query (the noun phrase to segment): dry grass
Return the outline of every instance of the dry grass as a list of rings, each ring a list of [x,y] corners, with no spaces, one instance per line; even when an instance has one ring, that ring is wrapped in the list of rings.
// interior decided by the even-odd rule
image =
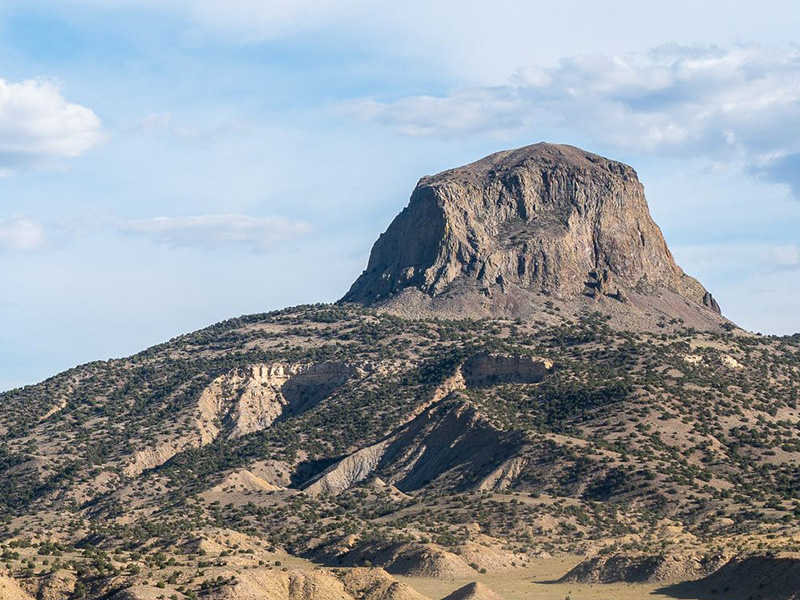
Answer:
[[[580,562],[581,557],[573,556],[563,556],[554,558],[536,559],[527,567],[503,573],[487,574],[477,573],[473,576],[446,580],[426,578],[395,576],[398,580],[407,583],[423,594],[435,600],[440,599],[457,589],[473,581],[478,581],[487,586],[507,600],[563,600],[567,598],[574,600],[594,599],[599,600],[639,600],[670,597],[656,592],[664,584],[598,584],[552,583]]]

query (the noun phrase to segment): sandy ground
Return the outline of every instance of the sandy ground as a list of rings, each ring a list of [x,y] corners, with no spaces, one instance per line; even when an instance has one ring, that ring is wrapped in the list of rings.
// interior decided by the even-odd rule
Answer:
[[[499,594],[506,600],[564,600],[568,597],[572,600],[594,599],[599,600],[649,600],[671,597],[654,592],[664,584],[558,584],[552,583],[581,561],[580,557],[557,557],[555,558],[533,560],[529,567],[504,573],[486,574],[476,574],[467,578],[447,579],[448,580],[426,578],[395,576],[399,580],[408,584],[424,595],[436,600],[441,599],[453,591],[473,581],[478,581],[486,585]]]

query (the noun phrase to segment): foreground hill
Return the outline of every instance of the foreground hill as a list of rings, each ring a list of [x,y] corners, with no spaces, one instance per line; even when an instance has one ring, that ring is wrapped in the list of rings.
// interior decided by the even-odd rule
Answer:
[[[615,254],[615,242],[607,242],[603,260],[623,291],[610,298],[596,282],[582,291],[524,289],[525,318],[488,304],[491,317],[448,319],[439,314],[440,307],[474,306],[469,272],[459,272],[445,287],[419,288],[416,279],[384,304],[381,300],[299,307],[229,320],[123,359],[85,364],[33,386],[0,394],[0,555],[10,576],[5,589],[42,598],[227,598],[419,600],[418,594],[395,577],[460,580],[505,573],[511,578],[543,557],[581,554],[590,558],[562,577],[571,582],[639,581],[673,583],[696,578],[698,594],[742,573],[745,564],[776,570],[770,580],[791,582],[800,548],[800,336],[767,337],[746,333],[722,318],[701,285],[687,278],[663,250],[658,285],[635,289]],[[578,155],[591,163],[580,177],[590,177],[597,165],[639,190],[628,168]],[[404,293],[431,300],[412,303],[415,319],[397,309]],[[624,235],[600,216],[594,236]],[[368,268],[353,290],[369,289],[376,272]],[[524,164],[541,160],[542,148],[522,154]],[[572,156],[552,167],[575,173]],[[474,584],[459,594],[491,596]],[[650,240],[655,232],[639,214],[638,221]],[[777,592],[790,599],[795,592],[789,582]],[[510,286],[487,299],[517,294]],[[452,173],[422,183],[456,178]]]
[[[722,552],[798,550],[800,430],[797,401],[800,376],[800,337],[764,338],[737,331],[714,333],[674,328],[659,334],[618,332],[597,315],[555,326],[509,320],[405,320],[369,309],[317,305],[236,319],[169,342],[128,359],[88,364],[41,383],[2,395],[3,538],[125,551],[135,562],[165,551],[196,555],[211,531],[235,531],[258,548],[261,544],[330,565],[382,565],[389,573],[457,576],[471,571],[512,569],[545,552]],[[207,541],[209,552],[231,551]]]

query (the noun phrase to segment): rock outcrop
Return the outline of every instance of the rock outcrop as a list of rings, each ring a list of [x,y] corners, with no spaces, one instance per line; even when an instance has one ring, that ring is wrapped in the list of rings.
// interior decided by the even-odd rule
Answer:
[[[235,369],[214,379],[202,392],[197,400],[193,416],[194,427],[181,436],[136,452],[123,471],[126,476],[133,477],[162,465],[182,451],[207,445],[219,439],[233,439],[270,427],[276,420],[301,414],[325,399],[356,373],[366,374],[363,368],[333,362],[329,363],[283,363],[261,364]],[[364,365],[372,370],[374,365]]]
[[[553,362],[549,359],[523,355],[512,355],[486,354],[473,357],[466,361],[462,369],[467,387],[482,387],[505,383],[537,383],[543,380],[553,366]]]
[[[341,301],[434,313],[455,313],[464,316],[533,316],[541,313],[548,298],[584,308],[588,301],[606,300],[703,324],[718,322],[719,305],[698,281],[686,275],[675,262],[657,225],[651,218],[641,183],[632,167],[568,146],[541,143],[515,150],[496,153],[475,163],[421,179],[407,205],[375,243],[367,267]]]

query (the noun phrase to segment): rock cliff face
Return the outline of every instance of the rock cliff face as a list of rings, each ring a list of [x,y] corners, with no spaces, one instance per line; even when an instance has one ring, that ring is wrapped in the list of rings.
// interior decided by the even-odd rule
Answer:
[[[642,186],[632,168],[573,147],[541,143],[516,150],[497,153],[469,165],[421,179],[408,204],[375,243],[367,267],[342,300],[368,305],[397,305],[404,302],[435,309],[455,308],[469,316],[500,315],[527,316],[541,308],[546,299],[561,301],[612,300],[618,304],[649,308],[654,297],[656,308],[668,316],[694,316],[679,305],[688,302],[693,312],[719,314],[719,306],[709,292],[677,266],[657,225],[650,216]]]

